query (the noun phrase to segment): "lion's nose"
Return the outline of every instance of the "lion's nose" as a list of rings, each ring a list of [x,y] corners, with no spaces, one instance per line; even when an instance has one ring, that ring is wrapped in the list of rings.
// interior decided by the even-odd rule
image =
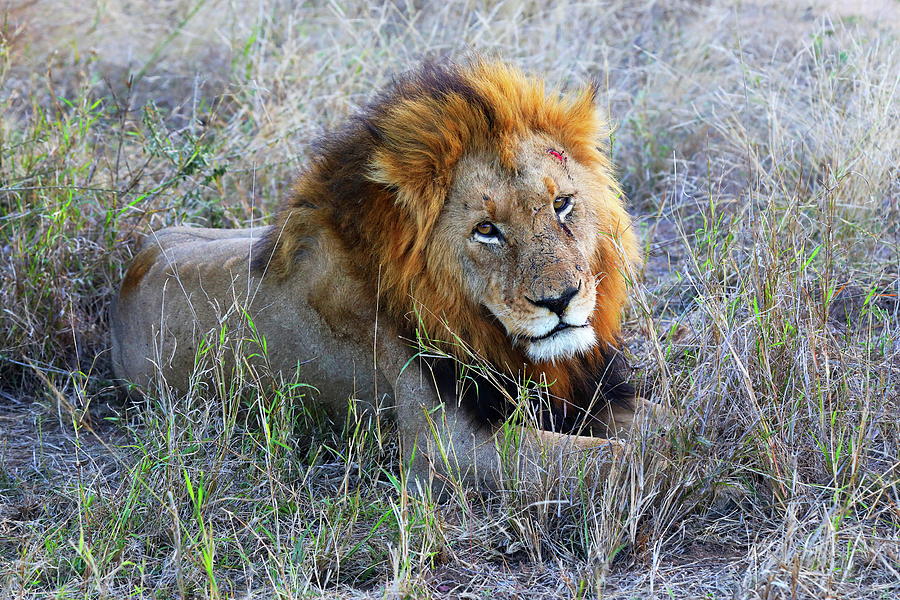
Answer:
[[[580,282],[578,287],[569,287],[560,295],[556,297],[547,297],[537,300],[527,299],[537,306],[543,307],[558,315],[560,319],[568,306],[571,300],[578,292],[580,288]]]

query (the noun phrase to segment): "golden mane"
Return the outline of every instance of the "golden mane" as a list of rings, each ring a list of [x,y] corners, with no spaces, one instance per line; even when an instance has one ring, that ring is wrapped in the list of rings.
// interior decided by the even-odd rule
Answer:
[[[280,209],[271,236],[262,240],[255,251],[254,266],[277,279],[290,277],[297,252],[303,252],[312,232],[325,232],[354,260],[346,268],[371,289],[373,303],[377,295],[381,310],[412,337],[418,324],[424,327],[432,339],[446,339],[442,349],[464,361],[470,357],[454,340],[455,336],[495,367],[513,376],[523,370],[534,380],[547,379],[560,403],[585,406],[599,384],[612,389],[611,395],[626,397],[633,392],[612,365],[620,329],[621,311],[626,299],[626,277],[630,264],[639,263],[637,247],[608,158],[598,146],[607,130],[595,107],[596,86],[588,86],[567,100],[556,90],[548,93],[543,82],[503,63],[482,60],[463,65],[430,63],[399,79],[341,131],[319,142],[309,168],[298,178],[289,201]],[[497,320],[467,297],[459,266],[448,256],[448,249],[429,244],[430,234],[444,206],[457,164],[467,151],[496,156],[503,168],[516,169],[516,141],[534,132],[551,135],[574,160],[592,170],[609,194],[595,199],[613,219],[597,224],[599,240],[591,266],[599,276],[596,310],[591,319],[599,343],[586,355],[555,363],[534,364],[514,348]],[[610,223],[622,224],[621,231],[608,231]]]

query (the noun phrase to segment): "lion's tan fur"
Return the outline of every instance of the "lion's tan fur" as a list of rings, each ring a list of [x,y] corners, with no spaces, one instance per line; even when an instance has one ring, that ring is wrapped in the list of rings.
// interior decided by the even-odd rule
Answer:
[[[410,342],[418,331],[427,331],[435,344],[462,361],[477,356],[511,378],[525,376],[549,383],[554,409],[564,415],[587,411],[611,427],[629,422],[633,406],[607,406],[595,395],[617,343],[629,269],[638,262],[636,242],[606,155],[600,149],[605,127],[594,108],[592,87],[567,99],[504,64],[478,62],[462,67],[429,67],[400,81],[345,131],[325,141],[272,227],[247,230],[171,228],[150,235],[124,280],[113,325],[113,357],[117,376],[150,387],[160,378],[181,391],[188,387],[200,339],[224,328],[231,336],[264,337],[271,368],[290,374],[300,365],[300,377],[319,390],[318,401],[336,413],[352,398],[369,407],[386,401],[393,409],[405,448],[431,446],[425,413],[445,400],[444,423],[438,428],[457,452],[460,467],[488,478],[497,461],[491,430],[458,407],[454,398],[441,398],[416,362]],[[574,354],[529,332],[552,316],[539,302],[577,286],[577,293],[559,317],[587,311],[591,335]],[[507,234],[502,248],[478,242],[471,230],[479,220],[497,222]],[[554,214],[554,198],[569,193],[575,202],[570,218]],[[533,360],[534,348],[547,346],[550,359]],[[568,329],[546,335],[564,340],[576,334]],[[421,461],[435,456],[420,450]]]

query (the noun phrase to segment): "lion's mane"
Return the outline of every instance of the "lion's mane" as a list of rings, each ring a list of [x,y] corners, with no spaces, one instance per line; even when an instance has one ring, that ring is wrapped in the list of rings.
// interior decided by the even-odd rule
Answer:
[[[442,349],[463,361],[470,361],[472,351],[505,374],[518,374],[549,383],[556,414],[566,415],[566,421],[596,398],[597,389],[605,402],[628,401],[635,393],[624,377],[624,364],[617,352],[622,308],[626,300],[626,273],[640,259],[608,157],[599,145],[607,129],[595,106],[596,86],[590,86],[567,101],[557,92],[548,93],[543,82],[501,62],[477,61],[464,65],[430,63],[400,78],[342,130],[317,142],[309,167],[295,183],[291,197],[278,212],[275,227],[254,249],[254,267],[269,277],[290,278],[298,254],[309,251],[309,241],[325,232],[341,249],[346,270],[366,286],[370,295],[359,301],[379,304],[380,318],[390,318],[414,340],[416,327],[422,327],[434,339],[445,339]],[[591,266],[599,276],[596,308],[591,320],[598,342],[587,354],[555,363],[534,364],[513,345],[495,318],[466,295],[461,269],[451,257],[451,249],[430,243],[430,234],[444,206],[457,163],[466,152],[483,152],[496,157],[500,165],[514,171],[516,140],[530,133],[547,133],[558,141],[571,158],[590,168],[608,191],[604,197],[591,199],[625,226],[619,231],[601,234]],[[482,391],[472,402],[481,415],[503,414],[496,406],[478,406],[498,401]],[[549,425],[561,429],[559,417]]]

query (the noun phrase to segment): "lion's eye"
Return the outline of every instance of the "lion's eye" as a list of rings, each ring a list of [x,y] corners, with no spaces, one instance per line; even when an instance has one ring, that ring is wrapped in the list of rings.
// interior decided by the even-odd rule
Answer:
[[[483,221],[475,226],[473,233],[476,240],[485,243],[499,243],[501,236],[500,232],[496,226],[492,223],[487,221]]]
[[[564,220],[571,211],[573,207],[574,203],[572,196],[558,196],[553,202],[553,207],[560,220]]]

